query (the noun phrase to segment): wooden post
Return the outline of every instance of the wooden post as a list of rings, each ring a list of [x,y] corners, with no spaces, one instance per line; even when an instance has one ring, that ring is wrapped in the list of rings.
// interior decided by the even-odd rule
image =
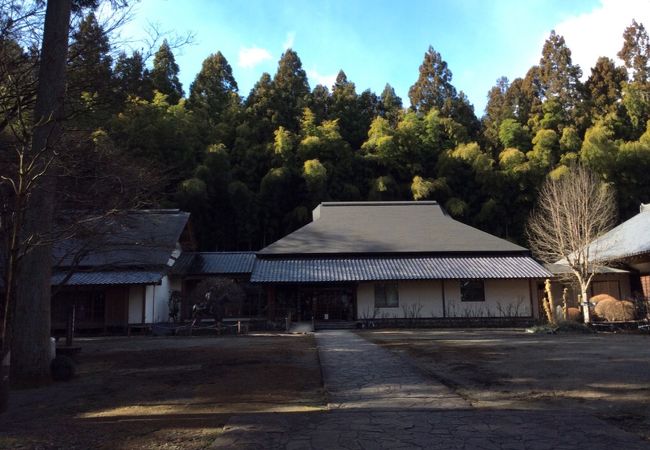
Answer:
[[[144,324],[146,320],[146,285],[142,285],[142,294],[143,292],[142,299],[142,324]]]
[[[67,320],[66,339],[66,346],[72,346],[74,333],[75,319],[75,313],[76,307],[74,303],[69,307]]]
[[[529,293],[530,313],[530,317],[534,318],[539,316],[539,304],[537,308],[534,308],[533,294],[532,281],[530,278],[528,281]],[[535,309],[537,312],[537,314],[535,314]],[[539,298],[538,301],[539,302]]]
[[[443,278],[441,281],[441,288],[442,300],[443,314],[443,318],[446,318],[446,308],[445,289],[445,281]]]

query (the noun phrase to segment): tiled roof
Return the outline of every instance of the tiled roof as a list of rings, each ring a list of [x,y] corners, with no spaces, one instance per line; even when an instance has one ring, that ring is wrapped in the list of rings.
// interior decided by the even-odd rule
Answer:
[[[233,274],[249,274],[252,272],[256,257],[254,252],[184,252],[177,260],[172,269],[172,273],[180,275],[200,275]]]
[[[251,278],[251,282],[270,283],[276,282],[299,283],[370,281],[377,280],[415,280],[438,279],[502,279],[525,278],[545,278],[553,275],[529,256],[519,256],[433,257],[424,257],[320,258],[298,259],[257,259]]]
[[[566,263],[554,263],[552,264],[544,264],[544,267],[551,272],[556,275],[568,275],[566,274],[574,275],[570,268]],[[596,267],[595,273],[600,274],[618,274],[629,273],[629,271],[612,267],[604,266]]]
[[[590,259],[594,259],[598,261],[614,261],[642,254],[650,253],[650,205],[642,205],[640,213],[627,220],[611,230],[590,244],[589,249]]]
[[[189,218],[189,213],[176,210],[141,210],[137,211],[129,211],[124,214],[99,219],[91,224],[87,239],[78,237],[54,244],[53,257],[59,267],[71,266],[73,260],[82,256],[79,261],[75,261],[76,266],[101,270],[131,267],[140,267],[165,266],[176,246]]]
[[[116,285],[131,285],[136,284],[145,285],[156,284],[160,282],[163,276],[160,272],[150,271],[98,271],[96,272],[76,272],[65,282],[64,286]],[[60,272],[55,272],[52,276],[52,285],[60,285],[65,278],[67,274]]]
[[[258,255],[350,255],[388,253],[430,253],[527,252],[524,248],[452,219],[435,201],[422,201],[420,202],[328,202],[320,204],[314,211],[314,221],[261,250]]]

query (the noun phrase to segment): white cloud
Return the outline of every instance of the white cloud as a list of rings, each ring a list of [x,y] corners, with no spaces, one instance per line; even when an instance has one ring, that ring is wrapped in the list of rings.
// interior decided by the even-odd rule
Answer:
[[[650,2],[646,0],[601,0],[600,4],[589,12],[570,17],[557,24],[555,28],[556,32],[564,37],[567,45],[571,49],[573,63],[579,64],[583,71],[583,79],[590,75],[590,68],[594,66],[599,56],[607,56],[622,64],[616,55],[623,45],[623,30],[630,25],[633,19],[645,25],[647,30],[650,25]]]
[[[243,48],[239,50],[238,66],[244,68],[252,68],[267,60],[270,60],[272,57],[268,50],[263,48],[251,47],[249,48]]]
[[[307,75],[310,81],[312,87],[318,84],[324,85],[330,89],[332,88],[336,81],[337,73],[329,75],[321,74],[315,69],[307,70]]]
[[[287,33],[286,38],[283,44],[283,51],[289,49],[289,48],[293,48],[295,40],[295,32],[292,31]]]

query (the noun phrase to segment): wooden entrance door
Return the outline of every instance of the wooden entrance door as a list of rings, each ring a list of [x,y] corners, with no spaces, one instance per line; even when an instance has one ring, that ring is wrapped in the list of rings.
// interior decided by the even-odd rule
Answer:
[[[315,320],[320,321],[324,320],[339,321],[354,320],[354,297],[351,289],[342,289],[315,289],[311,292],[312,302],[312,306]]]

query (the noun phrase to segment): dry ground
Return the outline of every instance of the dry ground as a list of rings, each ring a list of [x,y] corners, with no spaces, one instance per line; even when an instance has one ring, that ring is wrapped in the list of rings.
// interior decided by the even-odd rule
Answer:
[[[68,383],[56,383],[44,388],[16,391],[12,392],[10,412],[0,417],[0,448],[76,449],[97,448],[113,449],[178,448],[203,448],[213,441],[231,415],[252,412],[299,412],[322,409],[324,402],[320,369],[313,336],[261,335],[244,336],[164,338],[140,337],[77,340],[84,347],[78,358],[77,377]]]
[[[516,409],[551,409],[564,408],[584,410],[621,428],[638,434],[650,441],[650,337],[646,335],[616,334],[581,335],[572,334],[552,335],[531,335],[519,330],[396,330],[392,331],[362,331],[362,336],[387,348],[411,356],[419,367],[450,386],[477,407]]]

